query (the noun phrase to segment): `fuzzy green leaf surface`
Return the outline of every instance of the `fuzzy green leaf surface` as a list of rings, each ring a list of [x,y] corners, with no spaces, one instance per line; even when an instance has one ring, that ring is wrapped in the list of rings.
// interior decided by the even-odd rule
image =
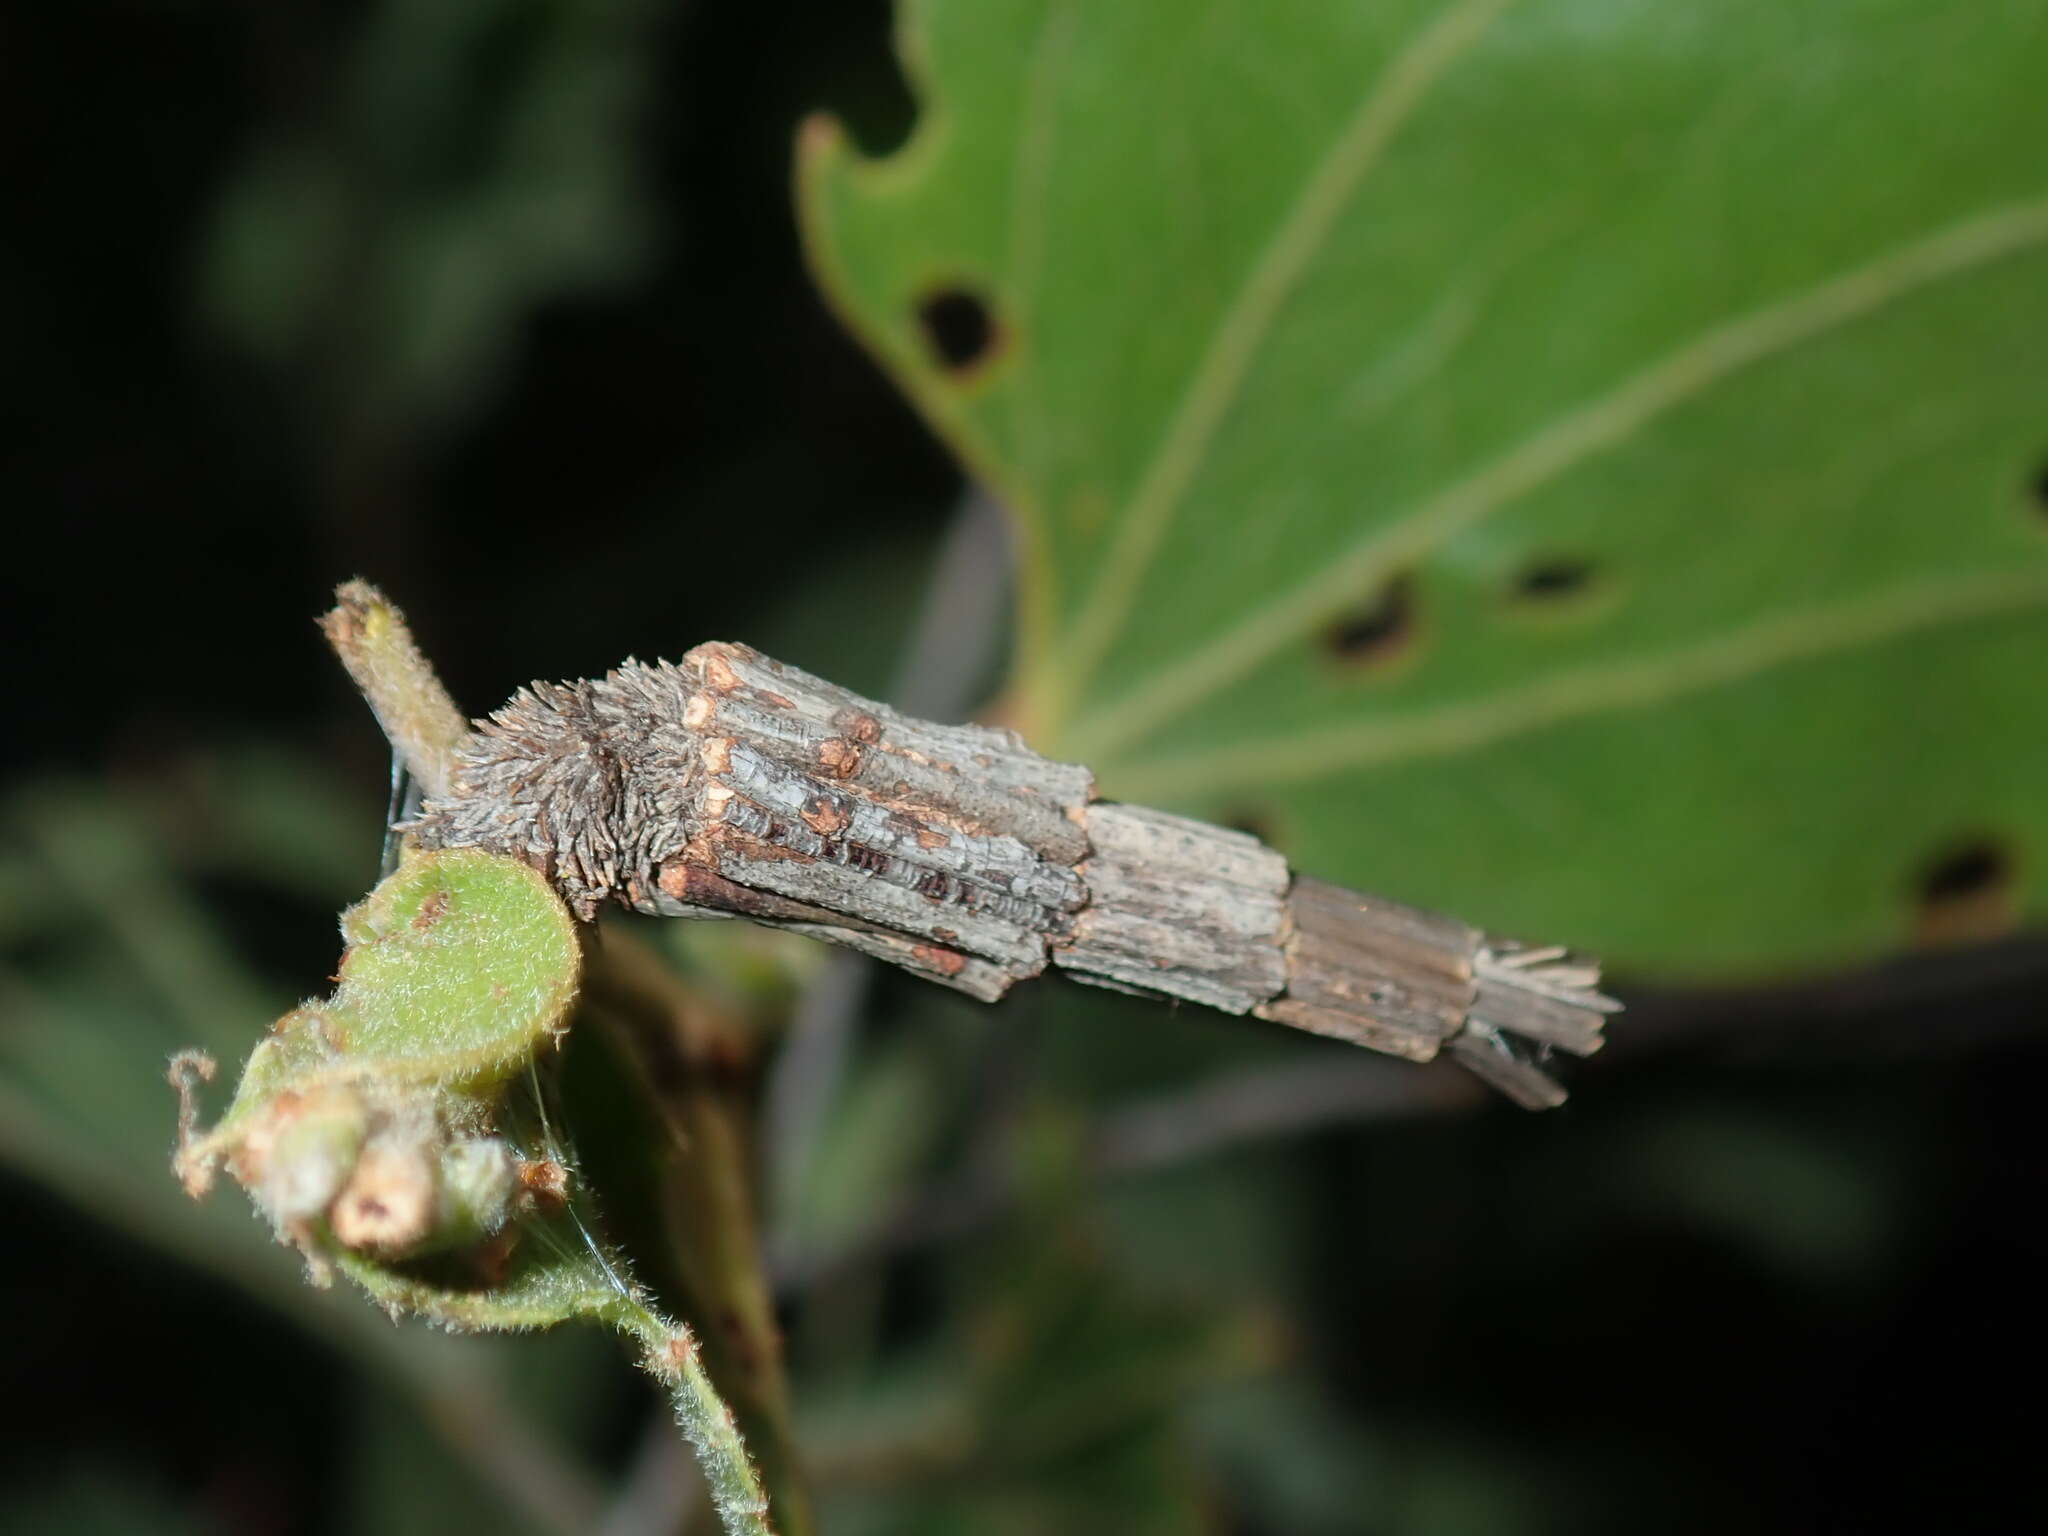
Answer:
[[[583,1319],[609,1325],[641,1348],[643,1366],[669,1396],[680,1429],[693,1445],[723,1527],[732,1536],[772,1536],[766,1495],[730,1411],[705,1372],[694,1336],[655,1313],[645,1292],[625,1278],[620,1262],[597,1245],[575,1199],[568,1208],[522,1219],[507,1267],[482,1285],[458,1263],[439,1261],[396,1265],[337,1248],[332,1255],[352,1280],[392,1313],[411,1313],[457,1332],[527,1330]]]
[[[340,920],[346,946],[333,995],[285,1014],[247,1058],[231,1108],[194,1154],[197,1161],[213,1161],[253,1135],[268,1139],[276,1106],[330,1085],[359,1084],[376,1093],[409,1088],[426,1104],[445,1093],[462,1117],[470,1100],[495,1091],[562,1027],[580,975],[581,952],[573,920],[544,878],[518,861],[469,849],[413,855]]]
[[[641,1346],[643,1367],[662,1384],[705,1472],[722,1524],[734,1536],[769,1536],[768,1503],[735,1421],[704,1369],[693,1335],[663,1318],[592,1233],[594,1202],[552,1126],[535,1054],[560,1034],[580,976],[581,949],[572,919],[548,882],[516,859],[469,850],[409,854],[340,924],[348,944],[333,997],[294,1009],[249,1056],[233,1104],[217,1128],[199,1135],[191,1121],[192,1077],[212,1075],[212,1063],[191,1052],[174,1061],[172,1080],[188,1099],[175,1169],[198,1198],[224,1163],[274,1225],[280,1239],[302,1248],[317,1284],[335,1264],[394,1316],[413,1314],[456,1332],[527,1330],[588,1318],[611,1326]]]
[[[1106,794],[1255,824],[1305,869],[1457,912],[1501,930],[1570,937],[1633,969],[1704,978],[1846,960],[1926,930],[1916,894],[1959,851],[1990,849],[1994,928],[2048,896],[2048,734],[2039,729],[2036,674],[2048,635],[2048,373],[2039,366],[2048,315],[2048,12],[2025,0],[1938,7],[1917,1],[1373,0],[1090,6],[1058,0],[921,0],[904,8],[903,50],[923,112],[901,151],[869,161],[829,124],[804,139],[800,194],[815,268],[835,303],[935,425],[1018,516],[1023,554],[1016,721],[1041,749],[1091,762]]]
[[[495,1342],[397,1329],[353,1295],[305,1285],[299,1263],[239,1199],[185,1200],[165,1178],[171,1123],[162,1065],[176,1048],[199,1044],[227,1063],[247,1051],[263,1019],[289,996],[246,968],[174,852],[192,824],[240,832],[233,818],[253,804],[293,797],[312,815],[288,817],[262,829],[262,849],[244,876],[274,901],[313,900],[333,908],[370,853],[357,838],[355,868],[335,867],[327,884],[316,884],[322,819],[344,826],[364,807],[323,803],[316,769],[279,758],[233,774],[239,793],[178,820],[104,784],[50,785],[11,796],[0,813],[37,900],[23,913],[44,924],[51,941],[29,949],[11,929],[8,962],[0,971],[7,1027],[0,1031],[0,1162],[140,1243],[210,1276],[359,1364],[377,1387],[413,1405],[401,1422],[416,1438],[415,1459],[462,1483],[473,1505],[510,1531],[564,1532],[587,1529],[600,1508],[598,1484],[574,1433],[542,1433],[532,1415],[544,1404],[570,1426],[588,1421],[595,1382],[550,1380],[544,1389],[514,1391],[508,1379],[520,1358]],[[289,865],[306,894],[264,877]],[[228,836],[210,848],[258,848],[257,837]],[[390,1521],[367,1511],[351,1529],[391,1529]]]
[[[395,1073],[433,1079],[499,1078],[523,1063],[560,1020],[575,990],[580,958],[573,920],[542,876],[518,862],[468,849],[414,856],[342,920],[348,944],[333,1007],[347,1052]]]

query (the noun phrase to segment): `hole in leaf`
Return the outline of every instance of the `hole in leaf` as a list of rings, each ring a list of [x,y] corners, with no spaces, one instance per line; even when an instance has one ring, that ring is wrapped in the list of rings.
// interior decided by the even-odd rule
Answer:
[[[1415,633],[1414,583],[1410,576],[1404,574],[1391,579],[1369,603],[1336,618],[1323,631],[1323,644],[1329,654],[1349,666],[1375,666],[1385,664],[1409,648]]]
[[[1598,569],[1592,561],[1571,557],[1547,557],[1531,561],[1518,572],[1513,581],[1513,596],[1519,601],[1545,602],[1581,594],[1592,584]]]
[[[1923,901],[1935,903],[1977,895],[1992,887],[2010,881],[2012,862],[2001,846],[1987,839],[1971,842],[1944,855],[1929,866],[1922,876],[1921,893]]]
[[[936,363],[948,373],[963,374],[984,365],[996,349],[998,332],[992,311],[986,299],[966,288],[955,285],[933,290],[917,302],[917,317],[927,345]]]
[[[1926,946],[1946,946],[1988,939],[2009,931],[2016,919],[2016,860],[2000,840],[1983,837],[1963,841],[1941,852],[1921,869],[1916,880],[1915,941]]]

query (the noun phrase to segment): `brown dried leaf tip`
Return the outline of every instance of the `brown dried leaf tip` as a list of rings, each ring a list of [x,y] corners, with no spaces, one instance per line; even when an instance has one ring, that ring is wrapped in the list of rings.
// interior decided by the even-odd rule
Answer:
[[[568,1171],[562,1163],[550,1158],[520,1161],[516,1168],[516,1175],[521,1191],[533,1208],[544,1212],[556,1210],[566,1204],[568,1193]]]
[[[197,1152],[199,1115],[198,1085],[214,1080],[218,1069],[215,1060],[204,1051],[186,1050],[172,1055],[167,1072],[167,1079],[178,1098],[177,1137],[172,1166],[188,1196],[198,1200],[210,1190],[216,1170],[216,1161]]]

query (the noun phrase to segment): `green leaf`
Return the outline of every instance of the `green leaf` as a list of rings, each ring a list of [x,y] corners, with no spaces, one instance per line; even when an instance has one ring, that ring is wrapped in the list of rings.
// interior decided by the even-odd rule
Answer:
[[[346,1205],[369,1215],[368,1223],[343,1242],[414,1248],[430,1231],[437,1241],[466,1242],[498,1231],[517,1187],[507,1146],[474,1133],[490,1128],[505,1081],[561,1032],[580,975],[581,951],[573,920],[545,878],[517,860],[471,850],[412,854],[341,920],[346,947],[333,996],[285,1014],[248,1056],[232,1106],[214,1131],[192,1137],[191,1074],[211,1077],[214,1062],[201,1051],[175,1059],[171,1078],[188,1101],[177,1168],[196,1197],[225,1160],[285,1238],[315,1255],[311,1223]]]
[[[358,1061],[375,1060],[380,1070],[418,1079],[496,1079],[522,1065],[559,1024],[576,987],[580,958],[573,920],[545,878],[521,863],[470,849],[413,856],[342,920],[349,943],[330,1015],[341,1022],[345,1050]]]
[[[580,975],[581,949],[573,920],[548,881],[504,855],[461,850],[409,854],[340,924],[348,944],[333,997],[287,1013],[249,1056],[233,1104],[215,1129],[197,1134],[194,1079],[212,1076],[213,1062],[197,1051],[175,1057],[170,1074],[183,1102],[175,1170],[196,1199],[224,1164],[285,1241],[301,1249],[318,1285],[336,1265],[394,1316],[411,1313],[455,1331],[527,1330],[585,1318],[612,1326],[640,1346],[643,1366],[664,1388],[701,1464],[719,1516],[730,1536],[769,1536],[768,1503],[731,1411],[712,1385],[691,1332],[664,1319],[597,1239],[587,1183],[552,1129],[535,1053],[560,1033]]]
[[[829,124],[805,136],[801,198],[815,264],[836,304],[961,455],[1016,511],[1023,533],[1017,720],[1040,747],[1093,762],[1105,793],[1258,824],[1304,867],[1529,934],[1578,940],[1632,967],[1703,976],[1844,959],[1944,925],[1913,907],[1928,870],[1963,849],[1995,889],[1970,926],[1995,926],[2048,894],[2048,734],[2039,730],[2035,679],[2048,629],[2048,377],[2039,360],[2048,321],[2048,15],[2027,0],[1936,7],[1923,1],[1297,0],[1220,4],[927,0],[908,7],[904,51],[925,98],[917,134],[891,159],[865,162]]]
[[[352,1296],[305,1286],[297,1263],[236,1200],[185,1200],[165,1176],[173,1118],[162,1076],[165,1057],[196,1040],[225,1057],[245,1051],[281,999],[241,969],[188,877],[165,857],[170,842],[128,798],[82,785],[48,785],[12,796],[0,810],[40,913],[52,918],[49,941],[5,956],[0,978],[0,1162],[152,1248],[220,1281],[353,1360],[374,1382],[411,1400],[440,1450],[494,1497],[489,1519],[558,1531],[587,1530],[599,1507],[596,1480],[581,1456],[536,1433],[528,1408],[505,1389],[508,1353],[493,1342],[396,1329]],[[87,1517],[26,1516],[28,1529],[87,1529]],[[201,803],[188,819],[205,824],[216,808]],[[274,899],[290,899],[290,890],[263,886]]]

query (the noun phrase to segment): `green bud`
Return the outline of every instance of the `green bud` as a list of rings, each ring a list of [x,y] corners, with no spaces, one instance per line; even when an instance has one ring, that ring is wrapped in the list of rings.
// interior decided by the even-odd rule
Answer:
[[[345,1247],[385,1257],[400,1257],[417,1249],[432,1235],[436,1202],[435,1165],[430,1129],[414,1124],[383,1127],[365,1143],[351,1175],[330,1206],[327,1220],[335,1238]]]
[[[282,1098],[274,1107],[253,1190],[257,1202],[281,1231],[322,1215],[354,1172],[367,1130],[365,1109],[359,1095],[347,1088],[335,1087]]]
[[[508,1144],[496,1137],[466,1137],[454,1141],[441,1152],[435,1238],[439,1243],[458,1244],[495,1235],[508,1221],[519,1184],[514,1156]]]

